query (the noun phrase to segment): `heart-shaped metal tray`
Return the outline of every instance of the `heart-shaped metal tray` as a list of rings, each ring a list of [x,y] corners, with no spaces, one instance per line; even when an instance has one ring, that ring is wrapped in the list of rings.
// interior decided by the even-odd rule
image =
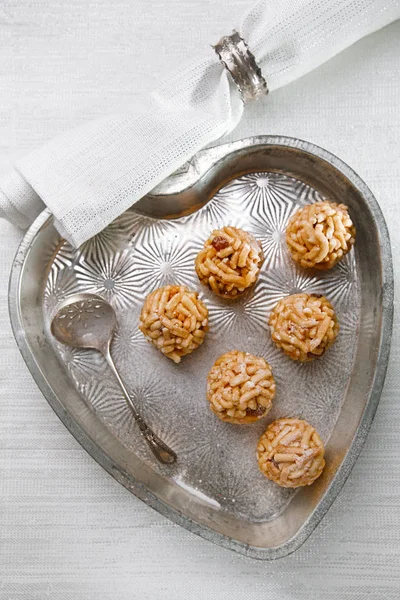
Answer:
[[[247,555],[268,560],[293,552],[309,535],[333,501],[354,464],[376,410],[386,371],[392,323],[393,285],[390,245],[385,220],[369,189],[352,170],[331,154],[306,142],[280,137],[259,137],[217,147],[202,152],[93,239],[76,250],[60,239],[46,211],[37,219],[24,238],[13,265],[10,288],[10,313],[16,339],[34,378],[55,411],[77,439],[100,464],[133,493],[165,515],[203,537]],[[76,291],[96,292],[111,302],[116,310],[120,325],[111,350],[125,381],[150,426],[178,453],[178,463],[172,467],[158,464],[146,446],[102,357],[92,351],[74,350],[56,343],[49,331],[50,320],[58,303]],[[277,383],[276,400],[268,417],[251,426],[236,426],[221,422],[209,411],[205,397],[205,376],[218,355],[234,348],[264,356],[272,366]],[[156,287],[171,283],[185,284],[199,290],[210,312],[210,331],[203,346],[176,366],[147,343],[138,329],[138,316],[145,296]],[[255,454],[257,439],[269,421],[281,416],[303,417],[316,427],[326,443],[326,470],[313,486],[296,492],[280,488],[265,478],[258,470]],[[326,198],[347,204],[358,232],[355,248],[332,271],[315,273],[297,268],[288,255],[283,234],[289,218],[300,206]],[[341,331],[337,342],[321,359],[305,364],[295,363],[274,348],[267,328],[268,313],[280,298],[300,290],[325,294],[337,310]],[[230,304],[215,297],[197,281],[193,260],[212,229],[228,224],[250,230],[262,243],[265,259],[257,286],[240,300]]]

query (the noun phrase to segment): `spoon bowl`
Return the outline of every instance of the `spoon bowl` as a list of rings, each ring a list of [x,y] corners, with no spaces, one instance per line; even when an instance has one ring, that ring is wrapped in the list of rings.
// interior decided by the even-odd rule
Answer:
[[[117,319],[116,314],[112,306],[99,296],[85,293],[73,295],[58,306],[57,313],[52,322],[51,327],[52,333],[61,343],[75,347],[95,349],[101,351],[111,340],[117,327]]]

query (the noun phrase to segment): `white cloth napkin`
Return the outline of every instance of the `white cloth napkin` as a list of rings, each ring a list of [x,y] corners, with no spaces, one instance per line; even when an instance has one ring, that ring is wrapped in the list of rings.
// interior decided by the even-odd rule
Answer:
[[[238,90],[212,48],[208,47],[199,52],[199,56],[182,68],[151,94],[143,112],[112,115],[89,123],[55,139],[17,162],[14,169],[0,184],[0,216],[26,228],[47,204],[54,215],[57,230],[76,247],[97,233],[180,166],[200,149],[233,129],[243,114],[243,105]],[[271,91],[286,84],[316,67],[362,37],[400,18],[400,0],[262,0],[253,7],[238,29],[254,54]]]

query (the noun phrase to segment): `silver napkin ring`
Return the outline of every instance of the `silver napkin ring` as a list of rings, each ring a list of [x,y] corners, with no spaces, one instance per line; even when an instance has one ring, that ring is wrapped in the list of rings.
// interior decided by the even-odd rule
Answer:
[[[260,68],[257,64],[255,58],[244,40],[237,31],[233,31],[232,35],[222,37],[217,44],[213,47],[225,67],[228,71],[239,90],[244,104],[257,99],[264,95],[268,94],[268,90],[267,83],[262,74]]]

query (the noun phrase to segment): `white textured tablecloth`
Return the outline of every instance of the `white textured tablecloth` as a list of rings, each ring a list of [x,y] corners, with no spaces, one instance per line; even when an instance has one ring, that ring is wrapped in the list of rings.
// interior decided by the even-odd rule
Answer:
[[[391,360],[382,400],[364,450],[341,494],[311,538],[292,556],[270,563],[252,561],[215,546],[174,525],[140,502],[110,477],[84,451],[55,416],[31,378],[14,342],[8,320],[7,301],[8,270],[22,233],[0,221],[0,600],[45,600],[217,599],[291,600],[315,598],[323,600],[399,599],[400,595],[400,390],[399,327],[396,313]],[[217,41],[220,35],[229,33],[249,3],[243,0],[152,0],[40,0],[1,0],[0,5],[0,173],[5,172],[16,157],[70,126],[141,101],[141,94],[152,88],[168,67],[178,65],[184,54],[195,54],[197,45]],[[229,139],[258,134],[282,134],[302,138],[325,147],[349,163],[371,187],[383,209],[391,234],[396,277],[400,272],[400,21],[364,40],[314,72],[247,109],[245,118]],[[215,25],[225,21],[224,30]]]

